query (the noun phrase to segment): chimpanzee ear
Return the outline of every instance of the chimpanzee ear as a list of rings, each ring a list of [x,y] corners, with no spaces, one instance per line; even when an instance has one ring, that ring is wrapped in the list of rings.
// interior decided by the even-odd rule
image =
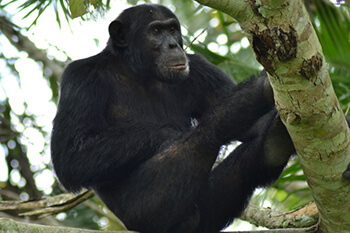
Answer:
[[[120,20],[114,20],[109,26],[109,32],[110,36],[115,44],[119,47],[127,47],[128,45],[126,35],[126,30],[127,30],[124,25]]]

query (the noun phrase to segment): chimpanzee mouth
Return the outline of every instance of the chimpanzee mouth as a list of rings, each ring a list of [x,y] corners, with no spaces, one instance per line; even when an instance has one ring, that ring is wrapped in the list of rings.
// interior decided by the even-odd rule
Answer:
[[[178,64],[170,65],[168,66],[172,69],[179,70],[183,70],[187,69],[188,66],[186,65],[188,64],[182,63]]]
[[[157,74],[157,79],[158,79],[164,82],[171,83],[178,83],[183,81],[187,79],[188,77],[190,68],[189,63],[186,59],[179,59],[174,61],[174,60],[166,62],[160,59],[157,59],[156,61],[158,76]]]

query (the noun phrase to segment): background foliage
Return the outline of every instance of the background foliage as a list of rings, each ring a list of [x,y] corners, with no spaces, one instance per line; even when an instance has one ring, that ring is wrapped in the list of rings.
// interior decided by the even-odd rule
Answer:
[[[115,8],[125,7],[125,3],[132,5],[143,2],[164,4],[172,9],[182,22],[185,45],[189,46],[186,51],[200,53],[210,61],[223,69],[239,82],[252,75],[256,75],[263,69],[256,61],[247,39],[237,23],[231,18],[219,12],[202,6],[193,1],[184,0],[174,1],[165,0],[143,1],[132,0],[126,1],[117,1],[113,4],[109,1],[92,1],[75,0],[69,5],[67,0],[14,0],[0,2],[0,144],[0,200],[34,199],[65,192],[52,175],[49,146],[51,125],[58,97],[59,75],[64,67],[71,59],[68,54],[68,49],[61,48],[49,41],[41,48],[36,47],[36,39],[31,39],[31,33],[37,29],[45,11],[52,9],[51,17],[55,18],[58,27],[47,24],[47,33],[57,29],[78,20],[82,25],[91,20],[100,20]],[[316,29],[326,57],[336,93],[345,112],[349,106],[350,98],[350,17],[349,5],[342,1],[316,0],[305,0],[305,4]],[[252,201],[256,204],[285,209],[295,209],[313,200],[298,162],[294,158],[283,173],[280,179],[268,190],[258,190]],[[31,221],[54,225],[62,225],[95,229],[118,230],[119,226],[111,218],[105,217],[108,212],[99,199],[95,198],[71,210],[56,216],[40,219],[32,218]],[[24,93],[27,84],[36,84],[30,88],[41,96],[40,101],[46,102],[38,107]],[[88,40],[94,41],[96,48],[100,43],[100,38],[107,35],[107,27],[103,35],[95,34],[93,30]],[[0,216],[4,216],[19,219],[17,211],[0,212]],[[23,15],[23,21],[14,19],[17,13]],[[25,60],[27,65],[24,69],[21,65]],[[225,147],[223,151],[230,150],[232,147]],[[72,41],[66,40],[67,45]],[[90,46],[87,50],[92,50]]]

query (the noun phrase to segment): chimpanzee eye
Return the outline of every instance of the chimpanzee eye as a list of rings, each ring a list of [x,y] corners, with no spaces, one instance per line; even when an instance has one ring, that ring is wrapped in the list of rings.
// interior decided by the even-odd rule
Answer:
[[[174,26],[173,25],[170,29],[170,33],[171,31],[172,33],[176,31],[174,30],[176,30]]]
[[[152,29],[153,34],[157,35],[157,33],[158,35],[160,31],[159,28],[153,28],[153,31]]]

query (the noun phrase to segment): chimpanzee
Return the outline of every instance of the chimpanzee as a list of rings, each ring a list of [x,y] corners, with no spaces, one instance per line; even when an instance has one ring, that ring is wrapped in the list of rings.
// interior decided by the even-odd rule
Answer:
[[[265,72],[259,77],[237,84],[220,69],[198,55],[184,53],[179,20],[169,9],[160,5],[141,5],[125,10],[109,27],[110,38],[106,48],[95,56],[73,62],[67,67],[62,77],[61,94],[54,123],[51,146],[54,167],[60,181],[68,191],[76,192],[84,188],[93,189],[112,212],[124,222],[128,229],[146,233],[168,233],[217,232],[240,215],[256,187],[267,185],[277,179],[294,150],[293,145],[275,110],[272,91]],[[221,146],[237,139],[242,142],[219,166],[213,166]]]

